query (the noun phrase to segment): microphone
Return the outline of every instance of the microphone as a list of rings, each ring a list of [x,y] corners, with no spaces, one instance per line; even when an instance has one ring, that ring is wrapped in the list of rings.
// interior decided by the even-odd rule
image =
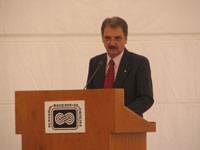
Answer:
[[[87,85],[89,84],[96,74],[97,72],[103,64],[103,58],[98,64],[97,68],[96,69],[92,75],[89,79],[87,83],[83,89],[86,89]]]

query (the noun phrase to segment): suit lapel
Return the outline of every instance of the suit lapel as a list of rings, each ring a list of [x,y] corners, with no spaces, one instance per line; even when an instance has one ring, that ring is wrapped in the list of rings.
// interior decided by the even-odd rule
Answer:
[[[120,65],[118,69],[118,71],[114,84],[114,88],[120,88],[123,83],[123,82],[126,78],[130,70],[128,67],[128,52],[125,48],[124,53],[121,60]]]
[[[107,59],[106,55],[107,54],[103,55],[102,60],[103,58],[103,64],[96,75],[96,80],[97,78],[96,83],[97,88],[104,88],[105,73]]]

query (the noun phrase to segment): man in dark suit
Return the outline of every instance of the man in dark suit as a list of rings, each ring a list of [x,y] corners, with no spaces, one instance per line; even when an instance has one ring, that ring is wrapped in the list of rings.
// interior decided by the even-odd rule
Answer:
[[[127,42],[128,32],[128,26],[126,22],[122,18],[116,17],[104,19],[101,29],[102,36],[102,40],[107,51],[108,52],[94,57],[90,60],[88,78],[88,82],[87,89],[115,88],[123,88],[125,95],[125,100],[124,104],[131,110],[137,114],[143,117],[143,113],[151,107],[154,101],[153,96],[152,84],[150,67],[148,59],[143,56],[130,52],[124,47]],[[97,69],[98,67],[98,70],[95,75],[91,77]]]

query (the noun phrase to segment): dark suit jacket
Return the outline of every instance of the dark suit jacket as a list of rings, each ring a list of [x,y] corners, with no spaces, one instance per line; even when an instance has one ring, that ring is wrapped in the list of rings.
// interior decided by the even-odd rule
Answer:
[[[124,104],[130,109],[136,113],[141,116],[145,111],[151,107],[154,101],[153,96],[152,84],[150,67],[148,59],[143,56],[138,55],[134,53],[130,52],[126,49],[125,48],[119,67],[116,78],[114,84],[114,88],[123,88],[124,90],[125,95],[125,100]],[[103,60],[103,64],[89,84],[87,85],[87,89],[99,89],[104,88],[104,84],[106,65],[107,60],[106,53],[94,57],[90,60],[88,78],[89,79],[98,66],[100,61]]]

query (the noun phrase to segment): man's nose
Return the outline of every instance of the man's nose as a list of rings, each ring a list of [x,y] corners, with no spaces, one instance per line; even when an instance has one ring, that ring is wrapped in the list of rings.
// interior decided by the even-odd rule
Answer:
[[[110,41],[110,45],[115,45],[116,43],[115,39],[111,39]]]

